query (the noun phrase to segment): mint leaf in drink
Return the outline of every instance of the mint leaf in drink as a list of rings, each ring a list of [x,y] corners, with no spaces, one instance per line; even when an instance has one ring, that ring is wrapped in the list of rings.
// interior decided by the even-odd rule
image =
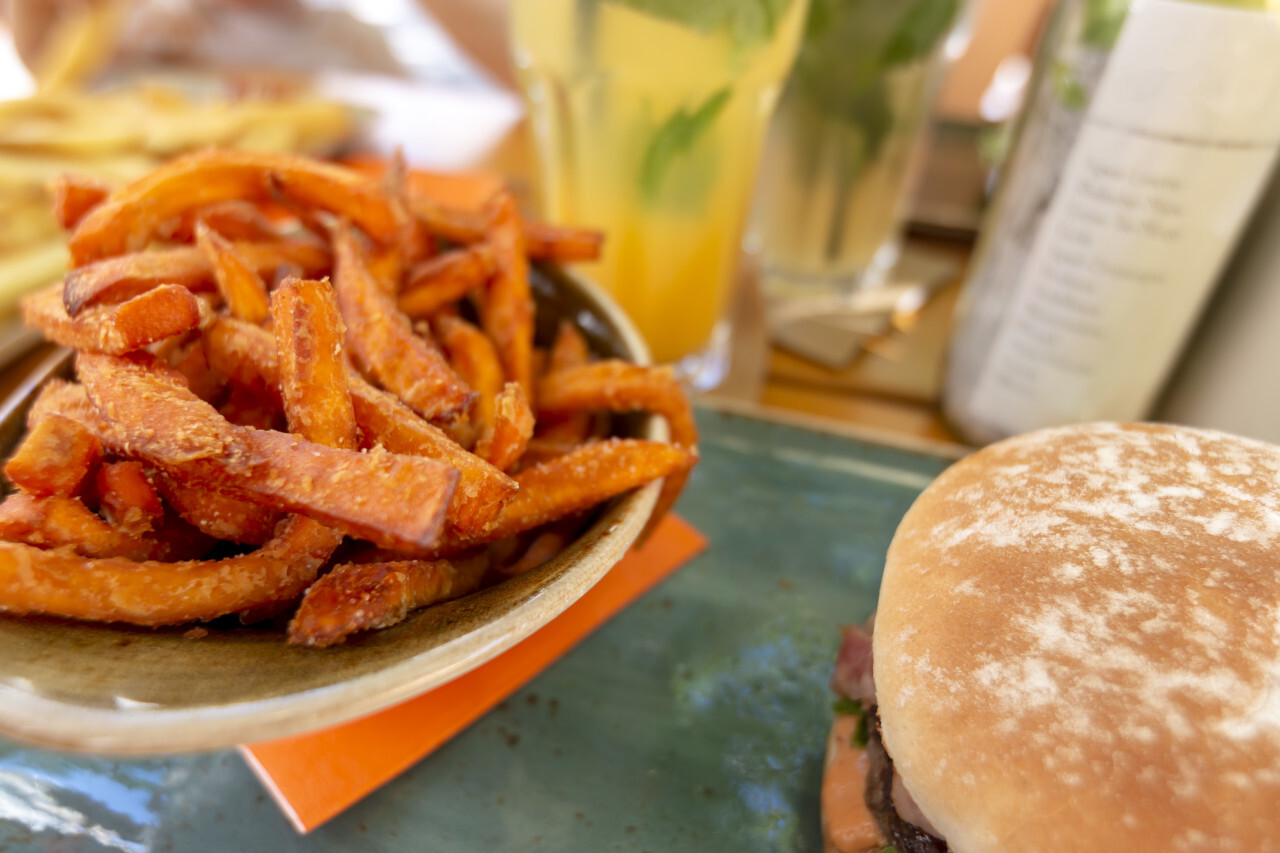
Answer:
[[[1066,109],[1074,111],[1082,111],[1088,106],[1090,94],[1075,75],[1071,67],[1059,59],[1051,67],[1049,72],[1051,85],[1060,102]]]
[[[693,111],[679,109],[666,120],[653,136],[646,149],[641,166],[640,183],[643,194],[651,200],[660,194],[665,177],[673,163],[693,149],[697,142],[713,124],[730,99],[732,90],[726,87],[715,92]]]
[[[1084,10],[1084,21],[1081,41],[1087,46],[1110,51],[1116,42],[1128,11],[1130,0],[1086,0]]]
[[[602,0],[607,3],[614,3],[706,33],[727,31],[735,44],[745,49],[769,41],[792,0]]]
[[[961,7],[961,0],[812,0],[804,40],[780,110],[793,114],[807,112],[837,120],[856,132],[861,144],[846,146],[838,174],[855,183],[869,163],[874,162],[898,122],[912,121],[913,101],[894,98],[890,75],[914,63],[927,61],[955,22]],[[825,135],[813,134],[813,160],[817,160]]]
[[[928,56],[939,40],[949,31],[955,20],[959,7],[959,0],[918,0],[907,8],[886,45],[882,57],[882,63],[886,66],[905,64]]]

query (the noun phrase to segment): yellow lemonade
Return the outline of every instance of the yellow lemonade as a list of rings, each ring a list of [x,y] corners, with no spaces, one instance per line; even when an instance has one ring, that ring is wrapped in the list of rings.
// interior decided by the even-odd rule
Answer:
[[[514,0],[511,7],[513,50],[528,100],[542,168],[544,213],[550,220],[602,228],[607,233],[602,260],[582,270],[610,291],[636,322],[660,361],[675,361],[705,349],[724,312],[734,278],[764,132],[796,50],[808,0],[674,2],[670,0]]]

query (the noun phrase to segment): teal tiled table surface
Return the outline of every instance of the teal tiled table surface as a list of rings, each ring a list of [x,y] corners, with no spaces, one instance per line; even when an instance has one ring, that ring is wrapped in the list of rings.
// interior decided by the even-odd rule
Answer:
[[[842,624],[863,619],[873,610],[884,553],[898,521],[918,492],[949,463],[942,458],[702,409],[703,457],[678,511],[709,536],[710,548],[457,738],[311,835],[298,836],[234,751],[150,760],[123,760],[59,754],[0,742],[0,851],[175,851],[689,851],[820,851],[818,804],[822,757],[831,704],[827,684]]]

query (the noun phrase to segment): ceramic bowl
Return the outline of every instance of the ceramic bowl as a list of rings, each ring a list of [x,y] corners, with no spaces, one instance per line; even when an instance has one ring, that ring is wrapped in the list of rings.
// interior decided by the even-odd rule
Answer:
[[[329,726],[379,710],[451,680],[503,652],[557,616],[595,584],[622,557],[648,519],[657,495],[657,482],[610,502],[578,540],[556,557],[531,572],[459,600],[418,611],[396,627],[355,637],[345,644],[322,651],[288,646],[281,631],[214,625],[204,638],[187,638],[188,627],[148,629],[41,618],[0,616],[0,734],[32,743],[64,749],[117,754],[160,753],[208,749],[271,739]],[[649,352],[639,333],[612,300],[591,284],[552,268],[534,270],[533,283],[539,306],[539,340],[549,341],[560,318],[574,318],[598,354],[648,364]],[[23,406],[46,379],[68,369],[64,350],[27,358],[25,377],[12,375],[24,365],[11,367],[5,382],[13,387],[0,414],[0,449],[7,458],[17,433],[3,428],[22,416]],[[617,418],[620,433],[665,441],[666,431],[659,418]]]

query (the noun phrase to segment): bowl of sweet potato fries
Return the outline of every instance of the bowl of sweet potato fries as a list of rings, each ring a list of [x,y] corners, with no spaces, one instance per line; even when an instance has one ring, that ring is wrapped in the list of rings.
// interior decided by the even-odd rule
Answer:
[[[7,405],[6,494],[0,506],[0,734],[56,747],[117,753],[153,753],[212,748],[293,734],[367,714],[450,680],[504,651],[559,614],[604,575],[672,507],[698,457],[690,402],[669,370],[650,366],[646,346],[624,314],[600,291],[560,267],[598,254],[603,234],[523,219],[512,194],[499,190],[482,209],[453,209],[417,191],[399,162],[379,176],[301,157],[212,150],[175,159],[135,183],[113,189],[68,175],[55,188],[55,214],[67,232],[72,267],[63,279],[23,299],[22,318],[52,342]]]

